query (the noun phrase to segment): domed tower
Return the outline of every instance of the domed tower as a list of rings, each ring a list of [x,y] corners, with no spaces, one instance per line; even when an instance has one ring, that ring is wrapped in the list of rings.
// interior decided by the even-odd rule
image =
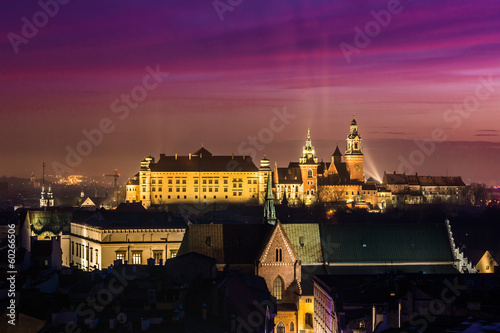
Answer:
[[[306,204],[312,203],[313,199],[316,194],[317,190],[317,176],[318,160],[315,154],[315,150],[313,146],[311,141],[310,130],[308,129],[307,137],[305,145],[303,148],[303,153],[299,160],[299,167],[300,167],[303,184],[303,191],[304,197]]]
[[[362,182],[364,181],[363,160],[364,155],[363,155],[361,143],[361,136],[359,135],[357,123],[353,115],[353,119],[350,125],[350,131],[346,139],[347,143],[344,158],[345,158],[346,166],[349,172],[351,180]]]

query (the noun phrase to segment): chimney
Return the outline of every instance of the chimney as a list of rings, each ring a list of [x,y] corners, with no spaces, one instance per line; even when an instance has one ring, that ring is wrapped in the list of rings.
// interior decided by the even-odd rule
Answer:
[[[189,160],[191,160],[192,155],[193,154],[189,153]]]
[[[232,153],[232,159],[234,159],[234,153]]]
[[[175,153],[175,160],[177,160],[177,153]]]

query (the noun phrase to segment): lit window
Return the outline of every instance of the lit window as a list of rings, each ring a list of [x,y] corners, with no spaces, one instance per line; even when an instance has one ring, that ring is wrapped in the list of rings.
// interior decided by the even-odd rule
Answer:
[[[134,253],[133,254],[133,264],[141,264],[142,262],[142,254],[140,252],[136,252]]]
[[[117,252],[116,255],[116,260],[121,260],[122,262],[123,263],[125,259],[125,253],[123,252]]]
[[[170,258],[175,258],[177,255],[177,250],[171,250],[170,253]]]
[[[273,294],[275,298],[279,301],[282,300],[283,296],[283,283],[284,285],[282,278],[278,276],[279,277],[276,277],[273,283]]]

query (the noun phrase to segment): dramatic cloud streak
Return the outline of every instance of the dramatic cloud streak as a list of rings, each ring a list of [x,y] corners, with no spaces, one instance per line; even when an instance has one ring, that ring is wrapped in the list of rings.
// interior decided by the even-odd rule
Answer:
[[[145,67],[158,64],[170,74],[168,80],[148,96],[127,121],[119,123],[115,132],[83,162],[78,171],[102,173],[102,169],[121,168],[132,173],[141,157],[150,154],[194,151],[202,141],[226,151],[236,151],[238,143],[265,124],[273,107],[285,106],[299,117],[268,147],[295,143],[291,157],[278,150],[271,158],[277,161],[297,159],[305,129],[309,126],[313,129],[313,140],[329,140],[331,148],[337,142],[343,142],[351,116],[356,113],[365,142],[392,138],[387,144],[395,148],[401,140],[426,139],[435,127],[445,128],[450,141],[477,141],[486,136],[497,141],[496,133],[478,132],[478,128],[488,128],[500,123],[500,88],[456,129],[442,119],[446,110],[473,93],[480,76],[492,76],[496,83],[500,82],[500,39],[500,2],[492,0],[475,2],[439,1],[401,1],[402,13],[392,16],[391,22],[347,63],[339,44],[343,42],[354,44],[355,26],[363,29],[373,18],[371,12],[385,10],[388,2],[304,1],[271,2],[265,1],[244,1],[231,12],[226,12],[222,23],[211,2],[202,0],[161,2],[111,1],[100,2],[72,1],[59,8],[59,12],[26,44],[20,44],[16,55],[6,35],[11,32],[21,34],[23,16],[31,19],[40,8],[36,2],[28,3],[9,0],[4,2],[0,30],[3,36],[0,42],[0,77],[1,119],[3,124],[11,124],[2,132],[1,161],[14,159],[18,165],[2,164],[0,173],[26,175],[43,160],[62,160],[66,145],[74,145],[81,137],[81,130],[93,127],[103,117],[117,117],[110,110],[111,102],[141,82]],[[497,174],[484,175],[484,181],[499,181]],[[395,169],[396,165],[382,164],[379,168]],[[485,155],[481,164],[492,163]]]

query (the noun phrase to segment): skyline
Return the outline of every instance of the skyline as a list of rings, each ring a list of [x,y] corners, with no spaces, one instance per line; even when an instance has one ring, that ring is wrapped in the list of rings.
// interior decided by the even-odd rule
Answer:
[[[109,1],[103,4],[48,0],[40,3],[58,4],[33,36],[27,39],[22,30],[27,20],[32,23],[42,8],[39,3],[22,4],[7,0],[0,26],[3,36],[0,46],[0,85],[2,133],[0,175],[29,177],[33,170],[39,176],[43,160],[51,169],[57,163],[67,166],[67,146],[74,150],[87,136],[82,132],[101,127],[103,137],[73,169],[74,173],[100,175],[118,168],[124,181],[136,173],[143,158],[150,155],[158,157],[160,153],[186,155],[203,146],[216,155],[242,154],[241,146],[270,126],[271,119],[284,110],[293,116],[282,130],[273,132],[273,138],[254,157],[255,165],[265,155],[280,166],[298,160],[309,127],[318,158],[328,161],[337,144],[342,152],[353,114],[358,122],[366,160],[366,178],[403,168],[401,161],[423,156],[421,164],[413,163],[414,170],[420,174],[461,176],[467,184],[476,181],[499,186],[500,144],[500,73],[499,60],[500,3],[493,1],[470,3],[418,1],[373,1],[353,4],[327,1],[278,3],[233,1],[234,7],[223,1],[193,1],[188,5],[178,1],[166,4]],[[145,97],[135,104],[124,99],[123,94]],[[414,140],[431,140],[434,133],[445,142],[423,143]]]

